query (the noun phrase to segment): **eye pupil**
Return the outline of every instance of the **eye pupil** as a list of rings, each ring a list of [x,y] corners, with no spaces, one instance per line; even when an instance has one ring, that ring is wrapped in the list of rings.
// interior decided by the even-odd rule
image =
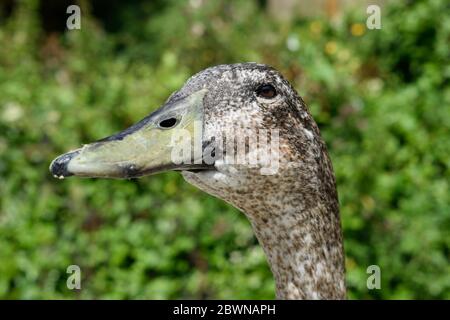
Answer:
[[[276,96],[276,91],[274,87],[272,85],[268,84],[263,84],[265,85],[261,85],[256,91],[257,95],[264,98],[272,98]]]
[[[160,122],[159,125],[162,128],[171,128],[175,126],[177,122],[177,119],[175,118],[169,118]]]

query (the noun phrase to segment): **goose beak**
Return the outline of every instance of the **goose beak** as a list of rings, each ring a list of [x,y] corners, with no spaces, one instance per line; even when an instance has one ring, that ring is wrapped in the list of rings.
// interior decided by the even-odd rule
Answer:
[[[172,170],[200,170],[210,167],[203,163],[201,155],[197,149],[202,147],[203,100],[206,90],[200,90],[183,99],[165,104],[159,109],[131,127],[117,134],[87,145],[59,156],[50,164],[50,172],[57,178],[61,179],[69,176],[119,178],[132,178]]]

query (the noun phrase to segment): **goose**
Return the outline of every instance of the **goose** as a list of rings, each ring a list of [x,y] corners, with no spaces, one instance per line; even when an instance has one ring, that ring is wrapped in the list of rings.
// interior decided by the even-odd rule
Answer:
[[[51,162],[50,172],[59,179],[71,176],[106,178],[134,178],[166,171],[180,171],[186,181],[206,192],[227,202],[242,211],[249,220],[255,235],[263,249],[275,280],[276,299],[345,299],[346,295],[343,245],[337,192],[333,168],[324,142],[317,126],[301,97],[287,80],[272,66],[250,62],[209,67],[189,78],[181,89],[173,93],[161,107],[124,131],[61,155]],[[244,156],[238,162],[232,154],[240,155]]]

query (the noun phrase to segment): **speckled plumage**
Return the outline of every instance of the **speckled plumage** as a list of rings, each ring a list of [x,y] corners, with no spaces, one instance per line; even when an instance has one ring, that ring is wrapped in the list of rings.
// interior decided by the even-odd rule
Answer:
[[[187,181],[205,191],[228,202],[243,211],[250,221],[257,237],[265,252],[275,278],[277,297],[281,299],[345,299],[344,268],[344,259],[337,194],[331,162],[317,126],[302,100],[289,83],[275,70],[269,66],[253,63],[242,63],[209,68],[191,77],[181,89],[170,96],[167,102],[157,110],[129,128],[119,133],[57,157],[50,165],[50,170],[55,177],[62,178],[70,176],[116,178],[137,177],[169,170],[181,170]],[[189,147],[194,139],[194,152],[183,153],[188,163],[174,161],[174,155],[184,143],[174,143],[172,138],[179,135],[187,137]],[[211,162],[206,161],[207,153],[214,154]],[[269,94],[262,94],[262,88],[269,88]],[[260,161],[252,164],[250,157]],[[272,149],[266,149],[265,139]],[[171,125],[162,125],[168,120]],[[267,171],[267,162],[272,170]]]
[[[183,175],[187,181],[205,191],[226,201],[243,211],[251,222],[254,231],[266,254],[276,282],[277,297],[281,299],[342,299],[346,297],[344,278],[344,259],[337,194],[331,162],[317,126],[300,97],[288,82],[274,69],[265,65],[250,63],[217,66],[207,69],[189,79],[183,88],[168,98],[175,100],[205,88],[209,91],[204,100],[204,141],[211,141],[211,137],[224,136],[252,136],[262,129],[278,129],[280,144],[280,167],[275,175],[261,175],[258,168],[242,164],[232,164],[223,159],[216,160],[215,170],[194,172],[184,171]],[[259,85],[271,83],[279,94],[273,99],[260,98],[254,93]]]

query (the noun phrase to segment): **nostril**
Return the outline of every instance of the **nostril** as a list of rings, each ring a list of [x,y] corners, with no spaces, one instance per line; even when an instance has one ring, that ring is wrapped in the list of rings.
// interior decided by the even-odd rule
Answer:
[[[177,124],[178,120],[175,118],[169,118],[164,120],[159,123],[159,127],[165,129],[169,129],[173,127]]]
[[[80,153],[80,152],[81,151],[77,150],[62,155],[53,160],[49,168],[54,177],[58,178],[62,178],[67,177],[73,175],[73,174],[68,171],[68,165],[71,159],[72,159]]]

